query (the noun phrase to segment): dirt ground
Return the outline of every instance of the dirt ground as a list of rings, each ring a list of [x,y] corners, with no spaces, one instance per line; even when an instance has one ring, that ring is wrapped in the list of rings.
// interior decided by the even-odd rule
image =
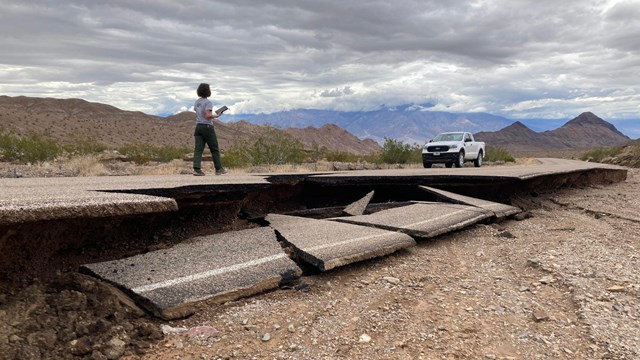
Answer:
[[[351,265],[323,274],[304,277],[294,286],[223,304],[201,304],[200,311],[190,318],[168,322],[160,321],[124,305],[109,289],[95,280],[76,274],[62,274],[56,283],[36,283],[25,288],[0,290],[0,359],[46,359],[69,358],[106,359],[523,359],[640,359],[640,191],[640,170],[630,170],[626,183],[565,190],[514,199],[514,204],[527,210],[528,216],[492,224],[480,224],[435,239],[419,241],[416,247],[385,257]]]

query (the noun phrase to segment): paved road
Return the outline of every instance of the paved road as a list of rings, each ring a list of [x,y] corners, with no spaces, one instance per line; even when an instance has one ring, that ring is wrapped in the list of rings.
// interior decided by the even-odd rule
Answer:
[[[423,185],[453,181],[473,183],[480,181],[491,183],[526,180],[564,174],[597,172],[604,173],[620,181],[627,177],[625,168],[601,164],[559,159],[540,159],[540,164],[517,166],[488,166],[480,168],[467,167],[458,169],[435,168],[427,169],[375,170],[326,173],[290,174],[230,174],[222,176],[195,177],[188,175],[58,178],[0,178],[0,225],[15,224],[41,220],[86,217],[105,217],[109,216],[170,211],[178,208],[173,196],[192,192],[252,189],[271,186],[272,180],[292,179],[297,182],[304,181],[335,184],[351,184],[374,183],[391,179],[397,182],[409,181]]]

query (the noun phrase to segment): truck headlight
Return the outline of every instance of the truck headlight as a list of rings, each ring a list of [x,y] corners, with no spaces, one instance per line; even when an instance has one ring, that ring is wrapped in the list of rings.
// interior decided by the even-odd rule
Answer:
[[[450,145],[450,149],[455,149],[459,146],[456,145]]]

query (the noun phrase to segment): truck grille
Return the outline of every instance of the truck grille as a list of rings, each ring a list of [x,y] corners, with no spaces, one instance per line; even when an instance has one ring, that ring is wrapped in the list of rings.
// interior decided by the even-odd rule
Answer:
[[[427,151],[432,152],[446,152],[449,150],[449,146],[428,146],[427,149]]]

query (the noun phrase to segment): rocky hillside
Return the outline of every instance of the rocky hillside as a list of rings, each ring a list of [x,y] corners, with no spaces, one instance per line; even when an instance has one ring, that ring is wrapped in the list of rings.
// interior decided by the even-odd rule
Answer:
[[[607,157],[600,162],[610,164],[624,166],[636,168],[640,168],[640,140],[636,140],[623,147],[620,152],[614,156]]]
[[[371,139],[360,140],[355,136],[336,125],[332,124],[327,124],[319,128],[309,127],[303,129],[297,128],[289,128],[284,131],[301,140],[304,144],[312,144],[316,143],[320,146],[325,146],[329,149],[340,149],[340,151],[357,154],[362,152],[361,148],[365,147],[369,153],[380,149],[378,143]]]
[[[615,126],[609,123],[590,112],[586,112],[571,120],[561,127],[551,131],[547,131],[543,133],[563,144],[567,147],[582,148],[589,148],[605,146],[615,146],[624,144],[629,142],[630,138],[618,131]]]
[[[584,112],[557,129],[539,133],[531,130],[519,121],[496,132],[480,132],[475,135],[477,140],[486,142],[488,146],[504,148],[517,155],[528,152],[550,152],[571,149],[589,149],[598,147],[617,146],[628,143],[630,139],[619,131],[611,124],[589,112]]]
[[[78,99],[62,99],[0,96],[0,128],[22,136],[31,132],[45,133],[57,140],[64,141],[78,137],[92,139],[109,147],[118,147],[126,144],[135,143],[153,144],[162,146],[193,147],[194,113],[184,112],[170,117],[160,117],[137,112],[125,111],[108,105],[89,102]],[[283,130],[300,140],[306,149],[311,149],[314,143],[331,151],[343,151],[358,154],[367,154],[381,149],[377,143],[371,140],[361,140],[346,131],[330,124],[319,128],[291,129]],[[216,131],[222,149],[229,148],[235,141],[248,140],[264,127],[240,121],[232,123],[216,122]]]
[[[496,132],[481,132],[476,134],[475,136],[478,141],[484,141],[493,146],[509,148],[517,144],[518,148],[529,151],[541,149],[541,147],[546,148],[556,148],[563,147],[563,144],[545,135],[532,130],[520,122],[516,122]]]

